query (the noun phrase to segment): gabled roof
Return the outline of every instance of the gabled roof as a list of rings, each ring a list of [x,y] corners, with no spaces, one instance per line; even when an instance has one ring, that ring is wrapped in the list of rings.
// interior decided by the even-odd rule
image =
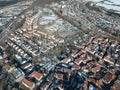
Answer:
[[[113,79],[114,80],[115,77],[116,76],[111,73],[109,71],[103,78],[103,82],[108,83],[106,84],[110,83]]]
[[[32,90],[35,86],[35,84],[34,83],[29,81],[30,80],[24,79],[23,78],[22,84],[26,86],[27,87]]]
[[[42,74],[37,72],[38,71],[34,71],[27,77],[34,77],[36,80],[40,81],[42,79],[43,75]]]

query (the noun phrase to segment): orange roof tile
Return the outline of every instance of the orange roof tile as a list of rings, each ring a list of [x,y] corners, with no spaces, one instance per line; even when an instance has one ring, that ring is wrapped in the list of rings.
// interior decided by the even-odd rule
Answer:
[[[23,79],[22,83],[27,87],[30,87],[28,88],[34,87],[34,83],[33,83],[26,79]]]
[[[101,86],[101,82],[98,80],[96,80],[92,78],[88,81],[92,82],[92,83],[100,88]]]
[[[101,66],[96,66],[98,67],[92,68],[92,72],[94,72],[95,73],[100,71],[101,70]]]
[[[109,72],[103,77],[103,81],[106,83],[110,83],[115,77],[116,76]]]
[[[73,71],[71,70],[67,70],[65,71],[69,74],[72,74]]]
[[[74,62],[78,65],[79,65],[83,58],[81,57],[77,59],[76,58]]]
[[[38,71],[34,71],[27,77],[34,77],[36,80],[40,81],[42,79],[43,75],[42,74],[37,72]]]

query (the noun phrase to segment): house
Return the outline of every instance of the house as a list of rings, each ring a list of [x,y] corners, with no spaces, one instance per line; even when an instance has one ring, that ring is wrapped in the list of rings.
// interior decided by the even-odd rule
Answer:
[[[43,74],[36,72],[38,71],[34,71],[27,77],[33,77],[38,81],[39,81],[43,78]]]
[[[103,77],[102,81],[107,84],[108,84],[115,79],[115,75],[110,72],[109,72]]]
[[[74,72],[72,70],[68,69],[66,69],[65,72],[69,74],[67,75],[70,75]]]
[[[22,82],[22,84],[30,90],[34,90],[35,86],[35,83],[32,82],[26,79],[23,79]]]
[[[114,84],[111,88],[111,90],[120,90],[120,81],[118,80],[117,81],[116,80]]]
[[[101,70],[101,66],[99,65],[95,66],[97,67],[92,68],[92,72],[96,73],[100,71]]]
[[[24,72],[19,68],[12,67],[10,72],[10,76],[11,78],[10,79],[15,82],[20,82],[25,76]]]
[[[53,82],[49,81],[46,81],[40,88],[42,88],[39,90],[48,90],[49,85]]]
[[[89,90],[88,87],[89,82],[87,81],[85,81],[84,84],[83,88],[84,86],[84,90]]]
[[[82,58],[81,57],[77,59],[75,59],[74,63],[78,65],[80,65],[81,61],[82,63]]]
[[[64,59],[60,62],[65,63],[66,63],[66,64],[70,62],[71,60],[71,58],[66,58]]]
[[[17,88],[13,88],[10,90],[19,90]]]
[[[20,67],[25,70],[26,69],[27,69],[32,66],[32,63],[26,63]]]
[[[94,85],[95,86],[97,87],[95,88],[101,88],[102,84],[101,80],[97,80],[92,77],[88,80],[88,81]]]
[[[73,69],[77,70],[80,70],[80,66],[76,64],[73,64],[72,69],[75,70]]]
[[[80,50],[72,50],[71,56],[75,58],[79,55],[80,55]]]

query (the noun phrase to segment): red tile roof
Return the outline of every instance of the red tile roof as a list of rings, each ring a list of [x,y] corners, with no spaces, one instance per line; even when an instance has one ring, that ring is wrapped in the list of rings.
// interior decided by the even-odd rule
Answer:
[[[73,71],[71,70],[67,70],[65,71],[69,74],[72,74]]]
[[[42,74],[37,72],[38,71],[34,71],[27,77],[34,77],[36,80],[40,81],[42,79],[43,75]]]
[[[113,79],[114,80],[115,77],[116,76],[111,73],[109,71],[103,78],[103,82],[108,83],[106,84],[110,83]]]
[[[88,80],[90,81],[88,82],[91,82],[98,87],[99,87],[100,89],[102,84],[100,80],[96,80],[92,78]]]
[[[75,64],[71,67],[77,70],[81,69],[80,68],[80,66],[76,64]]]
[[[34,83],[29,81],[30,80],[25,79],[24,78],[22,82],[23,84],[24,85],[29,88],[34,88],[35,86],[35,84]]]
[[[99,65],[94,68],[92,68],[92,72],[94,72],[95,73],[100,71],[101,70],[101,66]]]
[[[77,59],[76,58],[74,62],[78,65],[81,63],[83,58],[81,57]]]

